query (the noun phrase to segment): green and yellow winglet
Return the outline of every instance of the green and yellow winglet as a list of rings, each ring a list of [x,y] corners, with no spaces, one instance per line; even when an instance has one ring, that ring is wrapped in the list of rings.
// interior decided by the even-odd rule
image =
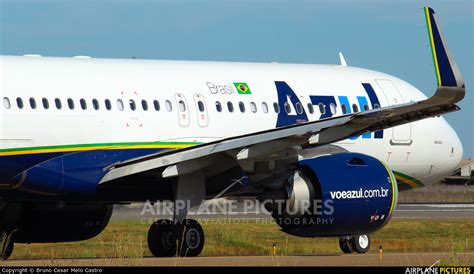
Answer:
[[[434,10],[429,7],[424,7],[424,11],[426,20],[428,33],[431,47],[433,60],[435,68],[438,88],[440,94],[446,92],[453,92],[452,88],[455,88],[457,93],[456,100],[457,102],[464,98],[465,92],[465,86],[464,81],[444,38],[441,33]]]

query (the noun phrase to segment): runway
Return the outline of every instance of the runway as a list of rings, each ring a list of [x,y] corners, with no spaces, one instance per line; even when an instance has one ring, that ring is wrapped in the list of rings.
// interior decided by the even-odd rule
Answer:
[[[474,204],[399,204],[395,210],[393,218],[398,219],[407,219],[411,218],[424,219],[446,219],[444,218],[453,219],[474,219]]]
[[[398,204],[393,215],[393,219],[474,219],[474,204]],[[263,210],[258,209],[244,210],[243,202],[241,201],[234,204],[232,210],[216,210],[211,212],[207,211],[203,213],[196,212],[192,212],[188,215],[192,218],[237,218],[260,219],[269,219],[273,218],[268,213]],[[150,208],[145,208],[143,204],[137,204],[129,206],[119,206],[114,208],[112,220],[140,220],[144,218],[171,218],[172,214],[161,214],[156,210],[150,210]]]
[[[473,261],[474,253],[458,253],[454,256],[453,253],[396,253],[392,254],[384,254],[381,260],[378,254],[367,254],[335,255],[331,254],[325,255],[293,256],[232,256],[210,257],[178,258],[148,258],[125,259],[121,258],[103,259],[76,259],[20,260],[9,260],[2,263],[2,267],[14,266],[18,267],[29,266],[93,266],[97,267],[104,266],[209,266],[428,266],[437,265],[452,261],[454,257],[459,262],[463,262],[467,265]]]

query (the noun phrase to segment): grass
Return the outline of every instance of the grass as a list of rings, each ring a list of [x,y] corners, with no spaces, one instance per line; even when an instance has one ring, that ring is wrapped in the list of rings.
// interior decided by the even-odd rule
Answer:
[[[472,203],[474,200],[474,187],[469,185],[456,185],[434,184],[408,191],[399,192],[398,203]]]
[[[276,225],[270,220],[250,220],[237,222],[230,219],[201,220],[206,236],[206,244],[201,256],[232,255],[270,255],[275,243],[277,255],[296,254],[340,254],[337,238],[300,238],[288,235],[280,231]],[[147,246],[146,237],[149,226],[138,221],[114,221],[98,236],[90,240],[72,243],[38,244],[16,244],[12,259],[42,259],[75,258],[115,258],[118,264],[126,258],[132,258],[135,265],[140,265],[142,256],[151,256]],[[447,252],[455,254],[461,252],[474,251],[474,220],[446,220],[393,220],[383,229],[372,235],[372,247],[370,252],[378,253],[378,245],[382,244],[384,252]],[[454,254],[452,259],[448,258],[441,264],[460,263],[451,260],[460,260]]]

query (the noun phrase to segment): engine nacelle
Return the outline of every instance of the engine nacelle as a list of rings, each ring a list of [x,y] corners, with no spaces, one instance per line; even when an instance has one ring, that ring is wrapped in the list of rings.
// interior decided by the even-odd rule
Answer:
[[[77,241],[89,239],[99,234],[106,226],[112,214],[113,206],[105,204],[80,204],[68,205],[59,208],[55,206],[44,204],[32,205],[24,208],[16,231],[13,235],[14,241],[20,243],[33,243],[62,242]]]
[[[285,210],[278,212],[276,206],[271,207],[272,213],[277,222],[288,234],[304,237],[341,236],[369,234],[383,227],[389,220],[396,205],[397,197],[397,185],[394,176],[385,164],[370,156],[357,153],[341,153],[303,160],[299,162],[298,169],[288,180],[288,185],[285,190],[287,199],[285,205]],[[275,197],[282,197],[281,193]]]

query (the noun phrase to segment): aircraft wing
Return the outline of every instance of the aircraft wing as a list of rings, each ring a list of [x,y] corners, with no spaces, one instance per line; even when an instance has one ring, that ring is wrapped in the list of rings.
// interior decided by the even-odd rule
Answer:
[[[465,94],[464,81],[437,25],[434,11],[426,6],[425,13],[438,83],[438,87],[434,95],[426,100],[367,111],[282,127],[224,139],[184,149],[149,155],[113,165],[109,167],[107,172],[100,182],[101,184],[132,175],[153,170],[159,171],[158,175],[164,178],[179,176],[192,173],[199,170],[219,163],[223,156],[232,158],[237,164],[244,166],[250,159],[264,158],[283,149],[300,145],[319,146],[339,141],[366,133],[388,128],[459,110],[460,108],[455,104],[464,98]]]

